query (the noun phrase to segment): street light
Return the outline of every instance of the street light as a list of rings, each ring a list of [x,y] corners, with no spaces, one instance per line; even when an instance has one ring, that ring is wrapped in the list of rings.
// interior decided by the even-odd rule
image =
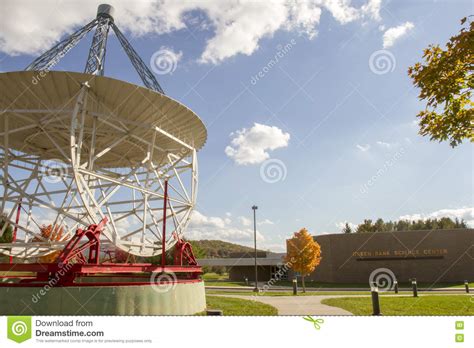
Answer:
[[[254,218],[254,247],[255,255],[254,259],[255,263],[255,287],[254,292],[258,292],[258,280],[257,261],[257,253],[256,234],[256,211],[258,208],[256,205],[252,206],[252,207]]]

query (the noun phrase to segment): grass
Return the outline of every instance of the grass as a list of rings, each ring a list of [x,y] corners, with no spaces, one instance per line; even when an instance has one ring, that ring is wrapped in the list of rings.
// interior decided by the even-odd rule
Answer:
[[[215,294],[224,295],[238,295],[251,296],[255,295],[260,296],[293,296],[293,293],[289,291],[283,291],[279,292],[275,291],[260,293],[256,294],[255,292],[251,291],[228,291],[210,290],[206,290],[206,294],[211,295]],[[339,292],[333,291],[329,292],[320,291],[322,292],[316,292],[298,293],[298,296],[307,296],[330,295],[367,295],[370,294],[366,291],[351,291]]]
[[[246,283],[240,282],[235,282],[228,280],[208,280],[204,278],[204,284],[207,286],[252,286],[252,283],[249,282],[249,285],[244,284]]]
[[[201,275],[204,280],[228,280],[229,275],[228,274],[228,273],[219,274],[211,272]]]
[[[474,303],[470,296],[460,295],[429,295],[416,298],[412,297],[380,297],[380,304],[382,315],[404,316],[428,315],[474,315]],[[372,310],[371,299],[366,297],[358,298],[335,298],[323,300],[321,303],[332,306],[342,308],[356,315],[372,315]]]
[[[255,284],[250,280],[248,286],[245,282],[233,281],[229,280],[226,274],[219,276],[214,273],[209,273],[202,276],[206,286],[224,286],[229,287],[252,286]],[[352,288],[369,289],[369,285],[365,283],[325,283],[309,281],[305,281],[307,289],[342,288]],[[464,283],[418,283],[418,288],[464,288]],[[283,286],[292,287],[292,281],[281,280],[272,284],[272,286]],[[411,288],[411,283],[399,283],[399,288]],[[298,281],[298,289],[302,288],[301,281]],[[474,283],[470,283],[469,287],[474,289]]]
[[[307,293],[299,292],[297,296],[311,296],[334,295],[352,295],[371,296],[369,291],[312,291]],[[256,294],[252,291],[232,291],[210,290],[206,290],[206,294],[211,295],[216,295],[214,294],[223,295],[238,295],[251,296]],[[270,291],[266,292],[257,294],[257,296],[293,296],[293,293],[290,291]],[[394,295],[394,292],[381,292],[380,295],[383,296]],[[400,291],[398,295],[410,295],[412,292],[404,291]]]
[[[256,301],[233,298],[210,296],[206,296],[207,309],[216,309],[223,310],[223,314],[226,316],[258,316],[262,315],[271,316],[278,315],[277,309],[275,307]]]

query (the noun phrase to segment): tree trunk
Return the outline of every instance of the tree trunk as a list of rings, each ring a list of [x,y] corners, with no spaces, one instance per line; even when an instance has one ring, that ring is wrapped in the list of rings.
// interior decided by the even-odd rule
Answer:
[[[306,291],[305,284],[305,277],[304,275],[300,276],[302,277],[302,281],[303,293],[307,292]]]

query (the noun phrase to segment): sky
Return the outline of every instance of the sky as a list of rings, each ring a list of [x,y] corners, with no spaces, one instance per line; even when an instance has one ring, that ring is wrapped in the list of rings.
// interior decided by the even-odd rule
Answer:
[[[339,233],[346,222],[354,226],[367,219],[399,220],[447,216],[463,218],[474,227],[473,188],[473,144],[465,143],[453,149],[446,143],[437,143],[419,135],[416,114],[425,107],[407,74],[408,67],[421,60],[423,49],[432,44],[443,44],[460,30],[460,19],[473,13],[473,1],[378,0],[250,1],[129,1],[109,0],[116,9],[115,21],[157,77],[166,94],[185,104],[200,116],[208,130],[207,143],[199,153],[199,193],[195,212],[185,235],[192,239],[220,239],[245,245],[253,244],[252,206],[257,204],[258,248],[280,251],[285,250],[285,239],[304,226],[313,234]],[[66,35],[93,19],[100,1],[48,0],[44,1],[6,0],[0,4],[0,72],[22,70],[36,57]],[[105,75],[134,83],[142,84],[115,39],[111,37],[108,45]],[[90,41],[90,34],[56,66],[57,70],[83,71]]]

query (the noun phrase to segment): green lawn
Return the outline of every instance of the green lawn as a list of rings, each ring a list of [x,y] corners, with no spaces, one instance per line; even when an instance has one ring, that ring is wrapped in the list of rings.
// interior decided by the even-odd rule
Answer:
[[[205,274],[203,277],[206,286],[228,286],[232,287],[241,286],[253,286],[254,284],[250,280],[248,285],[244,282],[234,281],[230,281],[226,275],[219,276],[211,273],[212,274]],[[306,287],[311,289],[318,288],[324,289],[325,288],[352,288],[369,289],[369,285],[364,283],[325,283],[306,281]],[[464,283],[418,283],[418,288],[464,288]],[[282,281],[275,282],[272,286],[285,286],[292,287],[292,282],[290,281]],[[411,288],[411,283],[399,283],[399,288]],[[474,283],[469,283],[470,289],[474,289]],[[301,289],[302,285],[300,281],[298,281],[298,288]]]
[[[270,305],[255,301],[233,298],[210,296],[206,296],[207,305],[207,309],[216,309],[223,310],[223,314],[226,316],[236,316],[269,315],[269,316],[278,314],[277,309]]]
[[[305,293],[299,291],[297,296],[310,296],[333,295],[353,295],[370,296],[370,291],[309,291]],[[233,291],[211,290],[206,290],[206,294],[211,295],[215,294],[224,295],[240,295],[251,296],[256,294],[252,291]],[[293,296],[293,293],[290,291],[269,291],[267,292],[260,293],[256,296]],[[380,292],[380,296],[385,296],[394,295],[394,292]],[[407,291],[400,291],[398,295],[411,295],[411,292]]]
[[[201,275],[204,280],[228,280],[229,275],[228,274],[228,273],[219,274],[211,272]]]
[[[383,315],[452,315],[474,315],[474,303],[471,296],[461,295],[429,295],[416,298],[412,297],[384,297],[380,298],[380,303],[381,311]],[[356,315],[372,315],[372,310],[371,299],[367,297],[361,297],[359,298],[336,298],[323,300],[321,303],[332,306],[342,308]]]
[[[248,286],[252,286],[252,284],[250,282],[249,285],[245,285],[247,284],[241,282],[237,282],[226,280],[209,280],[205,278],[203,278],[204,282],[205,282],[205,286],[216,286],[235,287]]]
[[[343,292],[333,291],[320,291],[316,292],[307,292],[305,293],[299,292],[297,296],[308,296],[329,295],[369,295],[369,291],[347,291]],[[224,295],[238,295],[251,296],[257,294],[252,291],[230,291],[210,290],[206,290],[206,294],[209,295],[217,294]],[[293,293],[290,291],[270,291],[262,293],[258,293],[257,296],[293,296]]]

